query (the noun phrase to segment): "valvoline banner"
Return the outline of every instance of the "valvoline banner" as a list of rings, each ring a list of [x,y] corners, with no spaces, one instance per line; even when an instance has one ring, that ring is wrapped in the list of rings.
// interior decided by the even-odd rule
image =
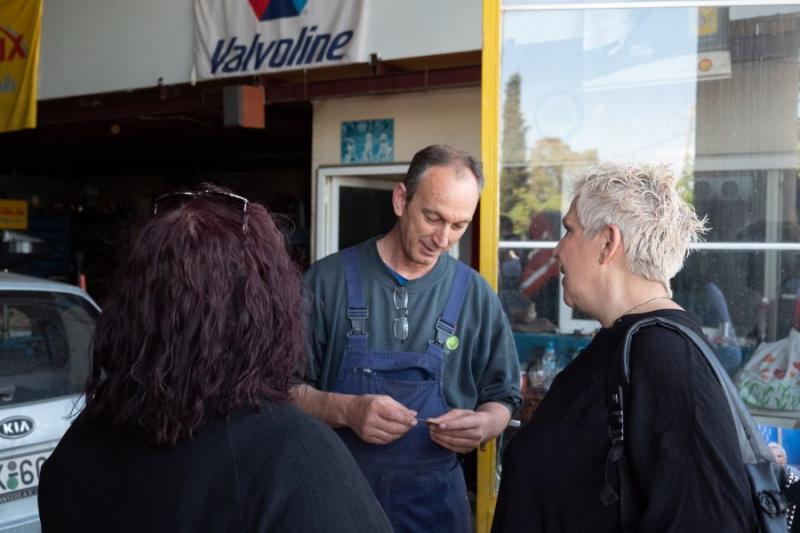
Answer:
[[[42,10],[42,0],[0,0],[0,132],[36,127],[39,48]]]
[[[368,58],[365,49],[364,27],[366,0],[195,0],[194,8],[196,27],[194,53],[194,72],[201,78],[237,76],[286,70],[304,69],[358,62],[366,62]]]

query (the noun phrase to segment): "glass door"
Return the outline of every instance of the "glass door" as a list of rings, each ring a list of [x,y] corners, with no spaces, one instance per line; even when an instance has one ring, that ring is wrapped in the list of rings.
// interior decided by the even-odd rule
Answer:
[[[392,189],[403,177],[407,169],[407,164],[399,165],[381,165],[320,168],[317,175],[316,206],[315,260],[378,235],[388,232],[394,224],[395,216],[392,206]]]
[[[334,200],[331,206],[333,225],[329,228],[330,236],[331,252],[352,246],[377,235],[387,233],[392,227],[396,219],[392,206],[392,192],[397,180],[369,178],[354,178],[340,177],[333,181]]]

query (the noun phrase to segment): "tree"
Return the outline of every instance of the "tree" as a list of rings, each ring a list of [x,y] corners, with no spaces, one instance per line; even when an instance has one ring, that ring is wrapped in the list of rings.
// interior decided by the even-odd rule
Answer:
[[[546,137],[537,140],[531,152],[527,183],[517,191],[513,206],[507,214],[513,222],[515,232],[526,233],[533,215],[549,211],[558,213],[561,209],[562,193],[564,180],[595,165],[598,160],[597,151],[593,149],[577,152],[559,138]]]
[[[507,82],[503,110],[503,125],[501,154],[503,165],[514,166],[525,165],[527,148],[526,141],[527,126],[521,111],[521,77],[518,73],[514,73]]]
[[[503,124],[501,148],[501,155],[502,167],[500,179],[500,213],[507,216],[512,212],[526,189],[529,175],[528,171],[526,135],[528,129],[521,111],[521,76],[517,73],[513,73],[507,82],[505,92],[505,100],[503,106]]]
[[[559,213],[561,206],[562,181],[569,175],[585,170],[597,162],[597,150],[576,152],[560,138],[539,138],[528,156],[526,138],[527,128],[521,109],[521,75],[513,73],[506,84],[503,107],[503,122],[501,148],[502,169],[500,179],[500,214],[512,220],[513,234],[527,236],[532,215],[547,211]]]

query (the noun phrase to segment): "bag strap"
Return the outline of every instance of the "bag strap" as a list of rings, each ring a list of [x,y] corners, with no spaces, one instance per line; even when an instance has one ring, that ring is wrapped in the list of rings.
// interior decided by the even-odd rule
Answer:
[[[632,483],[624,456],[624,418],[625,396],[630,384],[630,351],[633,335],[644,327],[661,326],[674,331],[696,346],[704,357],[721,386],[733,418],[743,462],[747,465],[762,463],[774,463],[773,455],[762,438],[755,422],[743,403],[728,375],[722,367],[708,342],[690,328],[672,320],[662,317],[649,317],[635,322],[627,332],[617,358],[612,360],[607,379],[607,402],[609,435],[611,439],[611,447],[607,456],[605,482],[600,492],[600,499],[606,506],[620,501],[621,524],[624,530],[631,528],[635,520],[633,504],[625,502]],[[786,502],[783,495],[767,483],[751,486],[759,506],[772,503],[785,510]],[[618,479],[619,495],[612,485],[614,471]],[[800,500],[800,490],[795,496]]]
[[[624,457],[625,437],[625,418],[626,396],[630,381],[627,361],[629,357],[626,350],[621,349],[616,357],[610,363],[607,375],[606,394],[608,434],[611,446],[607,455],[604,472],[604,482],[600,492],[600,500],[606,507],[620,502],[620,524],[623,532],[632,530],[635,520],[635,512],[633,500],[638,491],[632,490],[632,482],[627,462]]]
[[[786,498],[788,507],[796,506],[800,501],[800,480],[783,489],[783,493]],[[800,517],[797,513],[799,509],[795,508],[794,513],[794,517],[792,521],[791,527],[789,530],[790,533],[800,533]]]

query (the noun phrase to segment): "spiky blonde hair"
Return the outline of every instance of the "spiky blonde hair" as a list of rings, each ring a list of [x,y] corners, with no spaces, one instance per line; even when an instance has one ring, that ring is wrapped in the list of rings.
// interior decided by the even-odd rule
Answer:
[[[599,165],[577,180],[573,190],[576,200],[576,213],[587,238],[592,237],[609,224],[615,224],[621,232],[627,265],[632,273],[645,279],[660,282],[671,297],[670,280],[679,272],[688,253],[690,244],[698,241],[703,233],[707,231],[706,218],[699,220],[692,206],[683,199],[678,191],[676,178],[668,166],[630,163],[611,163]]]

